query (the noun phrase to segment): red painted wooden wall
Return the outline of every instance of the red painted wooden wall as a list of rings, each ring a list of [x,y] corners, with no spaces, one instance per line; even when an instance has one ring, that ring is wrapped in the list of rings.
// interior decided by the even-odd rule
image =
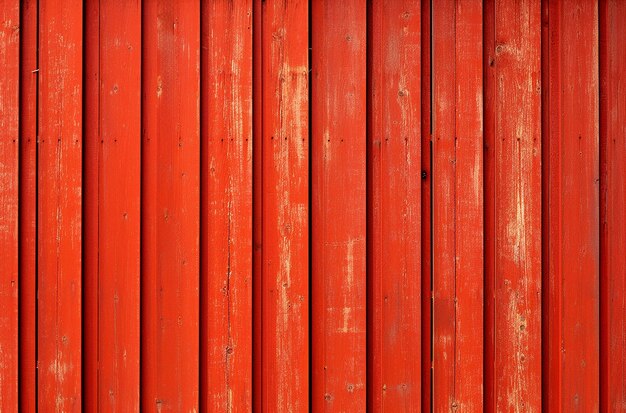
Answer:
[[[0,1],[0,412],[483,412],[626,412],[626,11],[626,2],[615,0],[198,0],[194,1],[8,0]]]

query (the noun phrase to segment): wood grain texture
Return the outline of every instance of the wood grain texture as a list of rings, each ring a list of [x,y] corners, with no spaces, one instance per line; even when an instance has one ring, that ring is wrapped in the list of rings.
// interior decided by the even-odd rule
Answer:
[[[248,0],[232,2],[223,1],[202,3],[202,89],[201,93],[202,129],[201,295],[201,409],[205,411],[228,412],[243,412],[252,410],[252,156],[252,2]]]
[[[312,412],[333,412],[364,411],[366,407],[366,90],[366,2],[355,0],[342,3],[330,1],[312,1],[312,75],[312,159],[311,163],[312,187],[312,350]]]
[[[265,0],[114,1],[4,0],[0,10],[0,411],[183,411],[297,411],[590,412],[626,410],[625,311],[625,136],[626,5],[617,0],[487,0],[395,1]]]
[[[99,360],[100,366],[99,389],[99,409],[109,411],[139,411],[139,366],[140,232],[141,120],[140,104],[141,46],[141,9],[138,3],[101,0],[100,15],[100,131],[101,147],[99,217],[100,222],[99,243],[102,247],[99,254]]]
[[[371,45],[369,60],[368,167],[368,272],[369,276],[368,319],[368,407],[374,412],[416,412],[421,410],[421,214],[421,79],[421,61],[415,57],[421,54],[421,4],[413,2],[399,2],[388,3],[377,1],[370,4],[368,38]]]
[[[421,308],[421,366],[422,370],[421,381],[421,412],[430,412],[432,397],[432,366],[432,350],[433,346],[432,323],[433,318],[432,305],[433,296],[432,291],[432,198],[433,191],[432,182],[432,104],[431,98],[432,84],[432,19],[432,6],[430,1],[421,1],[421,54],[420,58],[421,68],[421,176],[422,180],[421,187],[421,295],[422,299]]]
[[[21,15],[20,34],[20,137],[19,192],[19,351],[19,410],[26,413],[34,413],[36,409],[36,353],[37,333],[36,329],[37,315],[36,311],[37,251],[37,226],[37,137],[38,119],[37,115],[38,67],[38,5],[36,0],[26,0],[21,2],[20,11]]]
[[[262,103],[261,156],[262,170],[261,195],[262,221],[261,303],[262,359],[261,412],[284,412],[305,410],[309,404],[309,292],[309,253],[308,249],[309,225],[309,205],[308,72],[308,3],[304,1],[275,1],[262,3],[262,37],[261,62],[262,84],[261,95]]]
[[[72,412],[81,410],[81,250],[82,166],[82,77],[83,23],[82,6],[78,1],[64,2],[41,0],[39,4],[39,130],[38,175],[38,401],[40,411],[55,411]]]
[[[433,397],[432,404],[436,411],[451,411],[455,393],[455,356],[456,352],[455,327],[455,228],[455,150],[455,40],[454,1],[440,2],[439,7],[432,9],[433,37],[432,41],[433,71],[433,157],[432,161],[433,187],[433,204],[439,206],[432,211],[433,221],[433,368]]]
[[[261,138],[263,134],[263,90],[262,75],[263,71],[262,62],[263,21],[262,14],[263,0],[253,0],[253,61],[252,65],[253,85],[252,93],[253,101],[253,184],[252,188],[253,194],[252,236],[253,248],[253,293],[252,302],[253,308],[252,325],[253,329],[252,334],[253,345],[252,354],[252,375],[253,379],[252,390],[253,411],[262,413],[263,399],[262,395],[263,379],[263,330],[262,325],[263,315],[262,311],[263,291],[262,279],[263,273],[263,210],[262,206],[263,200],[262,178],[263,174],[263,147]]]
[[[85,44],[95,45],[84,50],[84,92],[83,137],[84,141],[83,164],[83,216],[82,220],[83,240],[83,312],[82,316],[83,326],[83,379],[82,386],[84,411],[98,412],[99,388],[98,384],[99,372],[99,282],[99,213],[100,181],[99,177],[101,152],[100,123],[100,0],[87,0],[84,4],[85,21],[84,34]]]
[[[20,141],[19,136],[20,58],[20,1],[3,1],[0,8],[0,91],[0,304],[0,411],[16,411],[18,407],[18,287],[19,283],[18,266],[18,251],[19,155]]]
[[[485,246],[486,275],[485,410],[491,412],[514,412],[521,408],[531,411],[541,411],[541,63],[541,6],[539,1],[533,0],[515,3],[495,0],[485,3],[485,42],[484,65],[486,71],[485,90]]]
[[[86,119],[90,129],[86,131],[85,190],[85,256],[85,294],[85,331],[88,348],[85,353],[85,411],[139,411],[140,265],[141,91],[141,10],[138,4],[102,0],[86,9],[89,17],[86,33],[95,45],[89,52],[86,82]]]
[[[544,409],[556,412],[597,412],[599,407],[599,198],[598,51],[598,6],[596,1],[552,1],[545,5],[548,28],[544,35],[543,71],[546,75],[544,86],[547,90],[543,99],[544,117],[543,175],[544,179],[544,235],[543,280],[546,304],[544,308],[544,381]]]
[[[433,211],[434,327],[434,395],[433,404],[435,411],[477,411],[483,408],[483,183],[482,156],[483,149],[482,108],[482,2],[471,0],[439,2],[433,9],[433,180],[433,201],[436,206]]]
[[[456,125],[455,192],[455,244],[456,306],[455,337],[456,343],[455,364],[457,369],[455,399],[457,412],[471,412],[483,410],[483,286],[484,264],[483,238],[484,234],[483,219],[483,74],[482,66],[483,48],[482,0],[456,0],[456,50],[455,54],[456,78]]]
[[[199,283],[200,273],[199,254],[200,218],[200,6],[191,2],[172,3],[167,1],[152,0],[143,4],[143,24],[142,89],[143,93],[142,198],[142,336],[141,398],[142,410],[150,412],[167,411],[193,411],[199,408]]]
[[[626,254],[626,220],[624,214],[626,202],[626,82],[626,54],[623,49],[626,42],[626,3],[620,1],[601,0],[599,6],[600,84],[600,220],[601,230],[600,249],[600,287],[601,319],[600,411],[626,411],[626,352],[625,348],[626,334]]]

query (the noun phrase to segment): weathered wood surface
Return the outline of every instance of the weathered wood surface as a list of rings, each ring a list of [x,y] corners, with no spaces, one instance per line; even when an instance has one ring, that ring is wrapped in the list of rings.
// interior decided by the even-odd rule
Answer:
[[[15,411],[18,406],[18,383],[16,379],[18,374],[19,347],[18,336],[19,323],[18,316],[18,296],[19,281],[18,273],[19,257],[18,224],[19,183],[20,127],[19,129],[20,75],[19,57],[20,53],[20,12],[19,1],[5,1],[0,6],[0,80],[0,306],[1,310],[0,317],[0,411]]]
[[[204,411],[250,411],[252,402],[252,141],[252,1],[242,0],[231,4],[227,2],[204,2],[201,16],[202,76],[201,105],[201,265],[200,408]]]
[[[52,0],[40,0],[39,5],[39,35],[38,99],[37,219],[37,335],[37,386],[39,411],[77,412],[81,410],[82,398],[81,368],[82,364],[82,311],[82,225],[83,85],[83,10],[79,1],[63,2]]]
[[[483,63],[485,70],[485,265],[485,412],[513,412],[522,407],[528,411],[541,411],[541,261],[542,224],[541,215],[541,5],[539,0],[516,2],[491,1],[485,2],[485,46]]]
[[[142,69],[142,252],[141,341],[142,345],[141,368],[142,411],[154,412],[199,410],[199,354],[200,218],[200,6],[191,2],[171,2],[163,0],[154,0],[143,3],[142,41],[143,45]]]
[[[85,353],[83,370],[84,390],[84,410],[95,412],[102,411],[118,411],[138,412],[140,404],[140,327],[141,141],[141,9],[139,4],[105,0],[87,2],[85,12],[88,17],[84,35],[92,47],[86,48],[85,65],[85,127],[84,210],[83,278],[86,291],[90,292],[83,306],[84,316],[84,345],[90,350]]]
[[[433,104],[432,108],[433,152],[432,168],[433,180],[433,333],[433,405],[435,411],[480,411],[483,407],[483,167],[483,109],[482,60],[483,48],[482,25],[482,1],[443,1],[432,9],[433,39],[432,46]]]
[[[368,40],[372,47],[369,56],[368,159],[368,264],[369,286],[368,290],[369,338],[368,406],[375,412],[415,412],[421,410],[421,356],[421,323],[421,181],[421,61],[415,57],[421,53],[421,4],[409,1],[389,3],[377,1],[370,4],[369,15]]]
[[[543,116],[543,157],[544,253],[542,259],[543,273],[544,307],[543,406],[546,411],[587,412],[599,412],[599,241],[600,237],[599,216],[599,170],[598,7],[595,1],[550,1],[543,4],[546,28],[543,39],[542,70],[544,75]]]
[[[0,411],[219,411],[410,412],[621,411],[626,404],[624,322],[626,299],[624,144],[626,6],[618,0],[570,0],[318,1],[294,0],[112,1],[6,0],[0,10]]]
[[[355,0],[342,3],[329,0],[312,2],[311,17],[312,30],[311,93],[311,178],[312,182],[311,219],[312,265],[311,269],[312,327],[311,399],[313,412],[326,412],[365,411],[366,404],[366,212],[366,2]]]

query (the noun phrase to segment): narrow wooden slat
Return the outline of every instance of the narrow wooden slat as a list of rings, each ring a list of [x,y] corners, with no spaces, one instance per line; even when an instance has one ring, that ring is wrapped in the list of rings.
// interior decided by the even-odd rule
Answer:
[[[432,10],[433,40],[432,44],[433,96],[432,104],[433,118],[433,156],[432,160],[433,198],[433,273],[433,395],[432,405],[435,411],[450,411],[455,400],[455,357],[456,351],[455,328],[455,246],[454,242],[455,230],[455,133],[455,41],[454,0],[441,2]]]
[[[548,74],[543,86],[549,88],[544,96],[544,128],[543,168],[546,211],[544,215],[544,287],[546,304],[544,314],[544,375],[544,407],[545,411],[589,412],[598,411],[599,405],[599,152],[598,98],[598,9],[596,1],[570,0],[565,2],[553,1],[547,3],[548,33],[544,39],[543,71]]]
[[[253,87],[252,91],[253,105],[252,115],[253,119],[253,198],[252,236],[253,240],[253,319],[253,337],[252,362],[253,376],[252,395],[253,411],[262,413],[263,399],[262,385],[263,381],[262,356],[263,352],[262,325],[262,301],[263,251],[262,247],[263,239],[263,230],[262,226],[263,212],[262,204],[263,198],[262,178],[263,170],[263,147],[262,142],[263,126],[262,75],[263,71],[262,64],[262,40],[263,36],[262,23],[262,6],[263,0],[253,0],[253,6]]]
[[[82,21],[82,5],[79,1],[62,2],[51,0],[42,0],[39,4],[39,114],[38,199],[38,400],[40,411],[81,411],[81,198],[82,176]]]
[[[84,141],[83,166],[83,217],[82,221],[83,235],[83,347],[83,411],[94,413],[98,412],[98,370],[99,304],[99,232],[99,172],[101,144],[100,129],[100,0],[86,0],[84,7],[85,18],[84,41],[88,46],[84,51],[84,96],[83,137]]]
[[[191,2],[154,1],[143,3],[142,110],[143,137],[142,154],[142,357],[141,378],[142,410],[153,412],[165,410],[186,411],[198,410],[199,401],[199,276],[200,142],[199,91],[200,51],[200,6]]]
[[[431,17],[432,13],[430,1],[421,1],[421,155],[422,173],[421,196],[421,294],[422,299],[421,310],[421,365],[422,369],[421,384],[421,412],[427,412],[431,411],[432,387],[432,297],[432,167],[431,163],[432,133],[431,99],[432,81],[431,65],[432,59],[431,52],[432,26]]]
[[[353,0],[345,2],[323,1],[312,2],[312,171],[312,379],[312,412],[365,412],[366,403],[366,1]]]
[[[555,49],[549,45],[550,36],[549,15],[549,1],[541,1],[541,8],[542,17],[541,48],[542,119],[541,129],[542,137],[542,253],[541,257],[542,263],[542,401],[542,411],[548,411],[550,405],[557,409],[561,400],[557,397],[550,398],[547,393],[549,389],[555,392],[560,392],[560,382],[558,378],[561,372],[557,369],[551,369],[548,356],[551,351],[556,351],[555,342],[550,339],[550,328],[556,328],[558,318],[548,319],[551,312],[549,305],[553,303],[559,296],[553,296],[550,287],[549,279],[550,265],[550,255],[549,229],[551,213],[549,208],[550,202],[549,189],[551,177],[549,168],[552,156],[548,142],[550,129],[548,119],[549,113],[547,109],[550,102],[550,73],[548,61],[550,51]]]
[[[389,3],[376,1],[371,3],[369,37],[371,48],[369,87],[370,96],[368,138],[368,235],[369,296],[367,304],[369,309],[368,408],[375,412],[418,412],[421,407],[421,228],[421,99],[420,56],[421,28],[420,3],[406,1]]]
[[[19,138],[20,56],[20,2],[7,0],[0,4],[0,74],[0,275],[0,411],[17,411],[18,403],[18,245],[19,155],[20,142]]]
[[[232,1],[202,2],[202,213],[201,300],[202,304],[201,347],[201,409],[205,411],[226,412],[251,412],[252,358],[252,136],[252,5],[250,0]]]
[[[455,400],[457,412],[468,412],[483,411],[483,275],[484,271],[483,252],[483,129],[483,71],[482,0],[456,0],[456,46],[455,55],[456,65],[455,172],[455,266],[455,300],[455,339],[456,343],[455,362]]]
[[[500,394],[497,384],[496,360],[500,346],[496,346],[496,317],[500,315],[496,310],[501,301],[496,295],[498,278],[496,274],[497,264],[497,255],[498,233],[495,228],[497,223],[502,221],[497,219],[498,213],[497,204],[500,197],[497,191],[496,184],[504,185],[496,178],[498,168],[497,155],[501,155],[497,140],[502,139],[505,143],[512,138],[507,135],[501,137],[497,135],[497,127],[496,116],[505,117],[507,113],[498,113],[498,98],[502,99],[502,92],[506,91],[504,83],[498,84],[496,80],[497,74],[502,78],[502,70],[506,74],[511,65],[507,59],[496,62],[496,30],[501,28],[495,11],[500,9],[496,4],[498,0],[486,0],[484,4],[484,48],[483,52],[484,82],[484,187],[485,206],[484,204],[485,281],[484,356],[484,410],[491,413],[497,408],[496,395]],[[507,149],[517,149],[512,142]],[[514,237],[516,244],[512,245],[517,251],[518,247],[517,241]],[[509,356],[510,362],[517,362]],[[518,225],[514,220],[511,225]],[[510,344],[506,340],[503,345]],[[496,63],[500,64],[496,70]],[[506,280],[508,287],[510,281]],[[506,193],[502,196],[506,199]],[[505,324],[505,328],[510,327]]]
[[[261,197],[262,219],[261,308],[262,316],[261,407],[263,412],[285,412],[306,410],[309,404],[309,328],[309,310],[308,203],[309,164],[308,147],[308,3],[304,1],[277,1],[262,3],[262,48],[261,52],[262,88],[261,92],[262,106],[261,156],[262,170]]]
[[[538,0],[527,0],[516,3],[495,0],[485,3],[485,66],[487,76],[485,80],[485,145],[486,149],[485,174],[486,306],[486,333],[485,410],[489,412],[513,412],[520,408],[532,411],[541,411],[541,91],[540,87],[541,53],[541,6]]]
[[[85,7],[86,16],[85,39],[91,46],[85,50],[85,118],[84,203],[84,323],[84,411],[139,411],[139,320],[140,164],[140,124],[141,118],[140,107],[141,9],[136,5],[92,0]]]
[[[434,319],[434,394],[433,405],[435,411],[481,411],[483,404],[482,390],[483,384],[483,189],[482,164],[482,2],[473,0],[439,2],[433,9],[433,77],[433,126],[434,134],[433,149],[434,209],[433,213]]]
[[[624,345],[626,338],[626,282],[625,278],[626,260],[626,220],[624,214],[626,202],[626,99],[626,54],[623,49],[626,42],[626,2],[611,0],[601,0],[599,20],[600,72],[600,147],[601,185],[600,194],[601,216],[601,272],[600,276],[601,330],[601,341],[600,412],[623,411],[626,407],[626,350]]]
[[[98,411],[117,411],[130,412],[139,411],[139,361],[140,237],[141,118],[141,5],[137,2],[119,2],[115,0],[101,0],[99,25],[100,31],[99,57],[100,61],[100,96],[99,100],[100,140],[98,217],[99,222],[98,241],[98,292],[98,360],[99,364],[98,387]],[[192,122],[196,119],[190,109]],[[186,304],[193,309],[193,301]],[[189,233],[193,237],[193,227]]]
[[[37,247],[36,241],[37,187],[37,105],[38,62],[37,57],[38,4],[36,0],[25,0],[21,2],[20,48],[20,116],[19,125],[20,129],[19,238],[19,364],[19,411],[26,413],[34,413],[37,407],[36,382],[36,344],[37,340],[36,329],[36,289],[37,271],[36,267]]]

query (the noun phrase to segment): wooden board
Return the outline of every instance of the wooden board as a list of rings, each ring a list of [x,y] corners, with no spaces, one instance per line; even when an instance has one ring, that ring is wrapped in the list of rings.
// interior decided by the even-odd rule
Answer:
[[[421,412],[430,412],[432,397],[433,360],[432,309],[433,298],[432,289],[432,199],[432,106],[431,95],[432,85],[431,44],[432,34],[432,10],[430,1],[421,1],[421,54],[420,58],[421,70],[421,175],[422,180],[421,187],[421,293],[422,300],[421,307],[421,366],[422,370],[421,381]]]
[[[327,412],[364,411],[366,406],[366,124],[366,2],[353,0],[348,2],[316,1],[311,4],[312,88],[312,140],[311,144],[312,208],[311,240],[312,244],[311,292],[312,296],[312,386],[312,412]]]
[[[550,1],[543,6],[548,27],[544,35],[543,69],[544,76],[543,123],[544,253],[543,257],[544,313],[544,365],[544,411],[588,412],[599,411],[599,188],[598,63],[598,12],[597,1]]]
[[[374,412],[419,411],[421,402],[421,286],[421,145],[421,60],[414,57],[421,54],[421,7],[418,2],[391,2],[375,1],[369,9],[368,43],[372,45],[369,57],[368,154],[368,295],[368,407]]]
[[[100,126],[100,0],[87,0],[84,6],[85,19],[84,38],[86,43],[94,46],[86,49],[84,59],[84,96],[83,135],[84,141],[83,164],[83,239],[84,243],[83,254],[83,326],[92,326],[83,330],[83,404],[86,411],[98,412],[99,388],[98,384],[99,368],[99,324],[98,320],[99,314],[99,229],[100,165],[101,149]]]
[[[51,0],[40,0],[39,5],[39,78],[38,223],[38,309],[37,331],[38,335],[38,402],[40,411],[81,411],[81,312],[82,152],[82,84],[83,16],[80,1],[62,2]]]
[[[150,412],[163,410],[188,411],[198,410],[199,401],[199,303],[200,175],[200,6],[191,2],[173,3],[166,1],[150,1],[143,4],[142,106],[143,143],[142,150],[142,302],[141,368],[142,410]]]
[[[19,410],[26,413],[35,413],[37,404],[36,383],[36,353],[37,333],[36,329],[37,317],[36,306],[37,258],[37,142],[38,116],[37,112],[38,78],[38,5],[36,0],[26,0],[21,2],[20,59],[20,114],[19,125],[20,129],[19,202],[19,340]]]
[[[86,33],[95,46],[88,49],[86,93],[87,126],[85,145],[85,240],[84,253],[90,258],[85,261],[85,291],[89,293],[85,298],[85,340],[87,347],[85,354],[85,411],[139,411],[140,327],[140,279],[141,119],[141,9],[139,5],[102,0],[89,3],[87,8],[88,22]]]
[[[489,1],[485,3],[485,36],[484,67],[486,71],[485,84],[485,287],[485,410],[489,412],[512,412],[522,408],[532,411],[541,411],[541,6],[538,0],[529,0],[516,3],[504,1]]]
[[[252,410],[252,148],[252,2],[248,0],[232,2],[203,2],[201,15],[202,77],[201,105],[202,109],[201,234],[201,329],[200,370],[201,410],[206,411],[243,412]]]
[[[18,239],[19,165],[20,131],[19,126],[20,68],[19,64],[20,48],[20,12],[19,1],[4,1],[0,6],[0,82],[0,272],[0,370],[0,411],[16,411],[18,406],[18,324],[18,287],[19,283],[18,266]]]
[[[626,220],[624,214],[626,203],[626,171],[625,167],[626,153],[625,141],[626,135],[626,85],[624,81],[626,72],[626,54],[623,49],[626,42],[626,3],[620,1],[602,0],[599,6],[600,100],[600,226],[601,230],[600,273],[601,332],[600,361],[600,411],[622,411],[626,405],[626,352],[624,344],[626,337],[626,295],[626,280],[624,276],[626,267]]]
[[[262,77],[263,69],[262,65],[263,59],[262,46],[263,36],[262,25],[263,21],[262,14],[263,0],[253,0],[253,61],[252,65],[253,85],[252,93],[253,103],[253,192],[252,240],[253,244],[253,299],[252,330],[253,347],[252,351],[253,373],[252,402],[254,412],[263,412],[263,362],[262,327],[263,321],[262,305],[263,287],[262,283],[263,269],[263,211],[262,207],[263,197],[262,183],[263,169],[263,147],[261,138],[263,134],[263,88]]]
[[[482,109],[482,2],[460,0],[437,3],[433,10],[433,202],[437,206],[433,210],[433,315],[434,389],[433,406],[436,411],[481,411],[483,406],[483,184],[482,157],[483,148]]]
[[[308,52],[308,3],[303,1],[283,2],[262,2],[260,27],[262,39],[260,68],[262,79],[260,94],[262,105],[260,133],[261,191],[260,202],[254,208],[261,208],[262,217],[260,278],[261,300],[260,304],[262,336],[261,343],[261,411],[274,412],[301,411],[309,406],[309,353],[307,344],[309,340],[309,244],[309,207]]]

